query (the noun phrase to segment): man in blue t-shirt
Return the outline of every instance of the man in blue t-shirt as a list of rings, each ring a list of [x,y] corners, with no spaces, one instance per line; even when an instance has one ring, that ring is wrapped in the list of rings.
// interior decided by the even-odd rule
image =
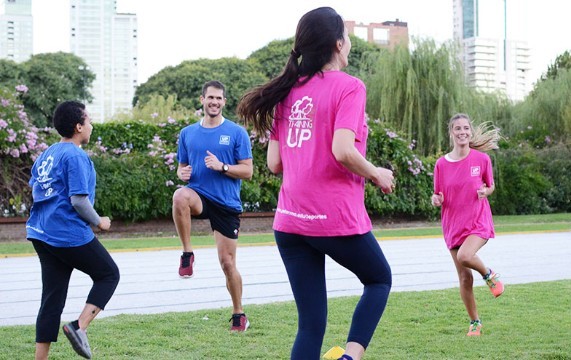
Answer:
[[[199,219],[209,219],[217,247],[220,264],[226,277],[227,287],[232,299],[233,307],[231,331],[247,331],[249,323],[242,306],[242,278],[236,266],[236,252],[242,206],[240,197],[241,179],[251,179],[253,172],[253,164],[250,140],[246,129],[223,117],[222,110],[226,102],[224,85],[218,81],[209,81],[203,85],[200,100],[203,106],[204,116],[199,122],[188,126],[180,131],[177,156],[178,163],[177,176],[188,185],[177,189],[173,196],[173,219],[183,247],[183,253],[180,259],[179,276],[189,278],[193,276],[194,255],[190,239],[191,235],[191,217]]]

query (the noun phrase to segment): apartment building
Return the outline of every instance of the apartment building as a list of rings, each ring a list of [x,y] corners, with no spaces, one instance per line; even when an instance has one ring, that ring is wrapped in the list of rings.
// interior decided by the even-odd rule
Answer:
[[[2,0],[0,3],[1,16],[0,14],[0,58],[12,60],[19,63],[27,60],[33,55],[33,28],[32,5],[32,0]]]

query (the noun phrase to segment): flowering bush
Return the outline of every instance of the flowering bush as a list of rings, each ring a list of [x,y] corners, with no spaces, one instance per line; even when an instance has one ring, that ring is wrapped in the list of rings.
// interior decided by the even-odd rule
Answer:
[[[176,188],[182,186],[176,175],[176,151],[178,143],[178,135],[184,127],[196,121],[196,119],[176,120],[168,115],[164,121],[148,122],[133,120],[95,124],[92,136],[92,141],[84,147],[94,162],[98,176],[95,208],[101,214],[132,221],[144,220],[170,216],[172,194]]]
[[[389,195],[384,194],[372,183],[366,183],[366,206],[370,214],[374,215],[395,216],[415,216],[432,218],[436,216],[438,212],[430,203],[430,197],[432,193],[433,182],[432,173],[434,162],[431,158],[421,159],[414,151],[416,144],[416,140],[408,141],[403,136],[388,128],[386,124],[378,120],[368,120],[369,134],[367,153],[367,158],[375,165],[392,169],[396,184],[396,189],[394,193]]]
[[[0,215],[4,217],[15,216],[26,216],[31,204],[31,200],[29,196],[30,190],[27,183],[29,178],[31,165],[38,155],[48,147],[46,141],[53,132],[49,129],[38,129],[29,122],[28,116],[21,102],[21,97],[27,93],[28,89],[25,85],[17,85],[14,93],[0,88],[0,158],[1,162],[0,205]]]

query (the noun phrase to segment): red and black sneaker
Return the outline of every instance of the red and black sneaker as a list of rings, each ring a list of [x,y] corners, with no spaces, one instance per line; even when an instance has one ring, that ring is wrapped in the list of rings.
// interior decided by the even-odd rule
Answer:
[[[231,324],[231,331],[240,332],[244,332],[249,328],[250,324],[245,314],[241,313],[242,314],[233,314],[231,320],[230,318]]]
[[[183,254],[180,259],[179,274],[180,278],[189,278],[193,277],[194,256],[193,252],[183,252]]]

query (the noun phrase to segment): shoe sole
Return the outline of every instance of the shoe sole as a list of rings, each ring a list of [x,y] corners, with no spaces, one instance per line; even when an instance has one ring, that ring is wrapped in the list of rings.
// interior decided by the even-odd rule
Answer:
[[[66,336],[70,342],[72,346],[72,347],[77,354],[85,358],[90,359],[91,359],[91,354],[85,352],[85,349],[80,345],[81,341],[76,334],[76,330],[74,329],[70,330],[70,328],[67,324],[63,326],[63,331]]]

